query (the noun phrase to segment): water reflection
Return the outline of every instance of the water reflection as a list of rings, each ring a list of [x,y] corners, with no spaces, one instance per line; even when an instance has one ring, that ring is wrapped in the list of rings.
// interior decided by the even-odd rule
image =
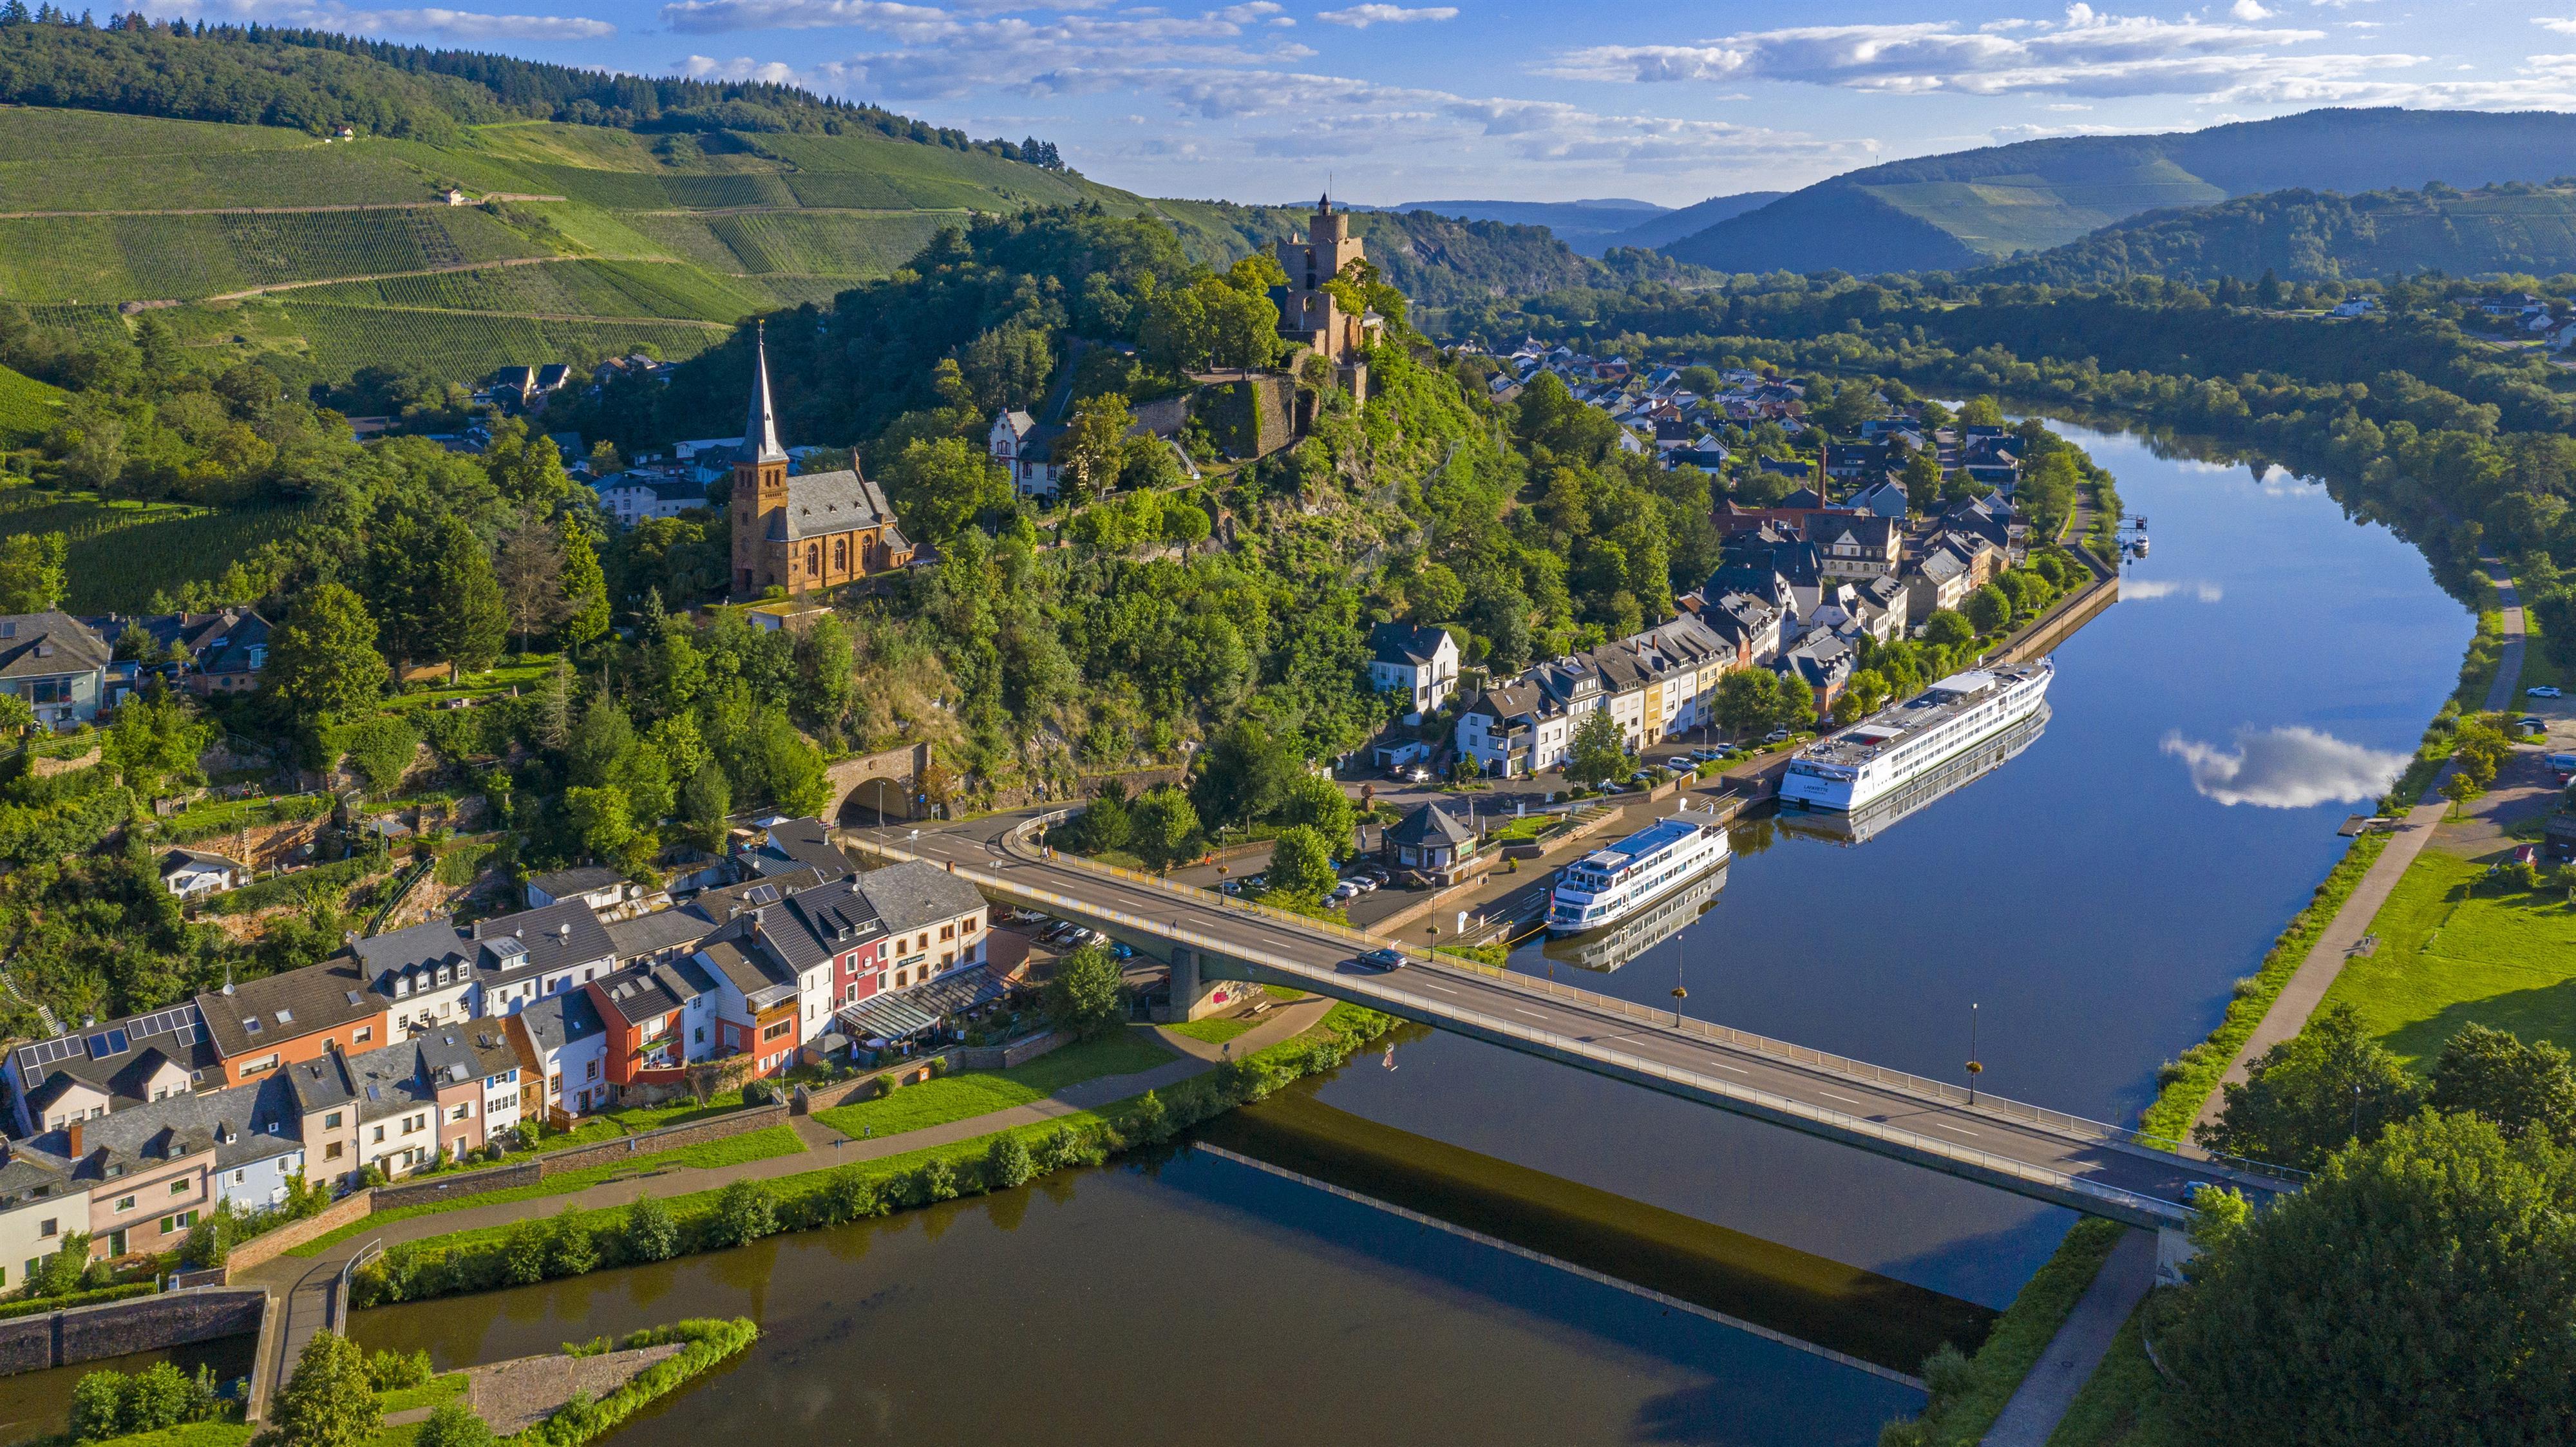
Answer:
[[[81,1376],[108,1369],[133,1375],[165,1360],[177,1365],[183,1374],[193,1377],[201,1365],[210,1368],[219,1383],[249,1375],[258,1340],[249,1334],[157,1351],[138,1353],[66,1367],[0,1377],[0,1443],[16,1444],[67,1432],[72,1389]]]
[[[1057,1175],[1039,1186],[844,1228],[768,1239],[755,1247],[521,1289],[360,1313],[353,1334],[368,1347],[427,1348],[442,1367],[550,1350],[559,1343],[687,1315],[755,1315],[765,1335],[746,1359],[620,1429],[620,1447],[701,1444],[759,1421],[833,1440],[1093,1444],[1302,1443],[1346,1439],[1481,1447],[1496,1441],[1869,1444],[1881,1422],[1919,1406],[1918,1392],[1797,1350],[1204,1152],[1182,1151],[1152,1163]]]
[[[2410,760],[2407,753],[2365,747],[2305,726],[2240,731],[2233,750],[2185,738],[2179,731],[2164,736],[2161,751],[2183,761],[2196,791],[2221,805],[2248,804],[2263,808],[2302,809],[2329,802],[2345,803],[2378,797],[2398,778]]]
[[[1726,885],[1727,866],[1723,864],[1688,882],[1679,890],[1626,922],[1585,933],[1546,940],[1542,947],[1546,959],[1601,973],[1611,972],[1681,931],[1707,910]]]

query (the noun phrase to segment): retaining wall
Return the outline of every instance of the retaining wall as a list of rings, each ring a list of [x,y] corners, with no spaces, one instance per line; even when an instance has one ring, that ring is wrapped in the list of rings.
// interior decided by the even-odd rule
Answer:
[[[446,1173],[374,1188],[375,1209],[388,1211],[408,1206],[538,1183],[545,1173],[537,1161],[518,1164],[469,1172]]]
[[[72,1365],[137,1352],[156,1350],[259,1331],[268,1298],[264,1289],[208,1288],[158,1295],[0,1321],[0,1375]]]
[[[292,1222],[238,1245],[228,1253],[224,1268],[228,1282],[300,1245],[368,1215],[373,1210],[371,1189],[362,1188],[307,1219]]]

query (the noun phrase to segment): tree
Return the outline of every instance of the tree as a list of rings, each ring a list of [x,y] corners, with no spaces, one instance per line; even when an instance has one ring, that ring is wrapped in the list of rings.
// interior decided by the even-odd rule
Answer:
[[[666,1260],[677,1253],[679,1242],[677,1223],[668,1206],[658,1197],[647,1195],[638,1198],[629,1206],[622,1228],[622,1238],[627,1255],[635,1260],[649,1262]]]
[[[2444,779],[2439,792],[2453,806],[2451,811],[2455,816],[2459,808],[2482,796],[2485,791],[2470,769],[2454,767]]]
[[[461,1400],[451,1398],[435,1408],[428,1419],[420,1425],[414,1447],[493,1447],[496,1438],[489,1425]]]
[[[1954,609],[1936,609],[1925,621],[1924,641],[1946,648],[1972,642],[1976,636],[1977,631],[1970,621]]]
[[[387,714],[368,718],[347,733],[344,748],[348,761],[365,781],[370,792],[379,796],[391,793],[406,774],[416,754],[420,738],[404,720]]]
[[[487,549],[462,519],[451,515],[440,522],[435,533],[428,565],[430,584],[421,622],[421,641],[426,656],[448,661],[458,672],[477,672],[490,667],[504,644],[508,617]]]
[[[1351,853],[1358,814],[1350,799],[1332,779],[1308,774],[1290,785],[1279,815],[1284,823],[1311,827],[1326,843],[1334,858],[1345,858]]]
[[[197,721],[189,705],[173,694],[157,693],[134,698],[121,707],[102,744],[102,761],[114,769],[127,787],[148,795],[166,778],[188,784],[203,782],[197,759],[213,739],[213,727]]]
[[[521,418],[509,418],[494,428],[483,456],[490,480],[502,497],[542,516],[573,490],[557,444],[540,432],[532,432]]]
[[[1961,425],[1999,427],[2006,425],[2000,406],[1994,397],[1987,395],[1973,398],[1963,404],[1956,415],[1956,419]]]
[[[555,529],[539,520],[514,529],[503,537],[495,563],[495,571],[512,631],[520,638],[523,652],[531,635],[551,628],[568,616],[561,537]]]
[[[1995,584],[1989,583],[1972,590],[1961,603],[1960,614],[1979,635],[1992,634],[2005,626],[2011,620],[2012,608],[2009,598]]]
[[[370,705],[380,692],[387,666],[376,650],[376,625],[359,597],[341,583],[322,582],[303,591],[271,634],[268,662],[261,675],[264,682],[293,713],[308,723],[329,716],[353,714]]]
[[[1848,723],[1875,712],[1886,705],[1892,692],[1884,676],[1874,670],[1863,668],[1855,671],[1847,680],[1844,690],[1835,701],[1833,716],[1836,723]]]
[[[1125,436],[1135,421],[1124,394],[1112,392],[1096,395],[1077,403],[1066,431],[1055,441],[1055,458],[1073,492],[1095,498],[1104,495],[1114,483],[1123,465]]]
[[[2159,1335],[2159,1358],[2185,1387],[2164,1392],[2188,1440],[2242,1447],[2361,1447],[2392,1443],[2554,1443],[2576,1439],[2576,1277],[2564,1265],[2576,1256],[2576,1168],[2565,1153],[2535,1140],[2512,1142],[2479,1116],[2425,1114],[2399,1122],[2376,1141],[2339,1152],[2301,1190],[2204,1237],[2178,1320]]]
[[[912,440],[883,472],[883,481],[909,535],[942,547],[984,513],[1009,506],[1012,495],[1007,473],[982,449],[958,437]]]
[[[1782,684],[1777,675],[1764,668],[1732,670],[1721,676],[1713,709],[1714,719],[1735,738],[1767,728],[1771,718],[1778,708]]]
[[[2399,1061],[2366,1032],[2350,1004],[2338,1004],[2313,1018],[2299,1034],[2274,1046],[2251,1065],[2246,1082],[2226,1084],[2221,1116],[2195,1129],[2195,1137],[2210,1150],[2310,1171],[2353,1138],[2369,1141],[2422,1104],[2422,1089]]]
[[[706,849],[714,849],[723,840],[727,820],[731,812],[731,788],[724,771],[712,761],[700,766],[683,788],[680,796],[681,817],[693,842]]]
[[[566,814],[587,853],[603,861],[618,861],[637,836],[626,793],[612,786],[587,787],[574,785],[564,792]]]
[[[598,554],[598,542],[590,529],[568,515],[562,525],[559,544],[563,561],[558,575],[562,598],[558,635],[568,648],[582,648],[608,635],[611,619],[605,577]]]
[[[751,1180],[738,1180],[724,1187],[717,1200],[711,1224],[716,1241],[722,1246],[740,1246],[775,1232],[780,1228],[775,1194],[765,1183]]]
[[[1326,838],[1310,826],[1297,825],[1282,831],[1274,842],[1267,874],[1269,890],[1306,903],[1320,903],[1339,882]]]
[[[1634,769],[1633,759],[1626,747],[1624,733],[1605,707],[1589,712],[1575,729],[1564,768],[1567,779],[1579,785],[1594,785],[1623,776]]]
[[[1304,776],[1303,765],[1288,742],[1264,728],[1260,722],[1245,716],[1226,728],[1200,757],[1199,775],[1190,792],[1201,818],[1245,824],[1268,816],[1281,805],[1294,781]]]
[[[984,1170],[987,1187],[996,1190],[1014,1189],[1026,1183],[1034,1173],[1034,1163],[1025,1144],[1016,1133],[1006,1131],[997,1134],[987,1153]]]
[[[1146,791],[1129,809],[1128,847],[1150,868],[1163,868],[1197,853],[1201,834],[1201,819],[1188,794],[1169,784]]]
[[[2576,1143],[2576,1070],[2571,1070],[2569,1052],[2546,1041],[2526,1044],[2514,1034],[2470,1022],[2446,1042],[2433,1067],[2430,1104],[2443,1113],[2471,1112],[2493,1123],[2509,1141],[2535,1134],[2564,1146]]]
[[[271,1405],[268,1428],[256,1439],[260,1447],[359,1447],[383,1429],[382,1415],[362,1350],[344,1337],[327,1329],[318,1332],[303,1350],[291,1378]]]
[[[1117,1031],[1125,1018],[1122,975],[1119,963],[1107,947],[1096,942],[1084,945],[1058,961],[1055,971],[1041,993],[1041,1007],[1054,1027],[1084,1039],[1097,1038]]]
[[[46,612],[59,607],[67,589],[67,536],[60,532],[20,533],[0,539],[0,613],[25,614]]]

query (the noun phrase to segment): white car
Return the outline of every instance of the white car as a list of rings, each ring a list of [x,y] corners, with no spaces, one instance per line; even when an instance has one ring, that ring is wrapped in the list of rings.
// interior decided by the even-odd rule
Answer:
[[[1357,886],[1347,881],[1336,886],[1329,897],[1335,902],[1346,902],[1357,897],[1360,892]]]
[[[2528,697],[2556,699],[2563,696],[2560,688],[2549,685],[2533,686],[2525,691]]]

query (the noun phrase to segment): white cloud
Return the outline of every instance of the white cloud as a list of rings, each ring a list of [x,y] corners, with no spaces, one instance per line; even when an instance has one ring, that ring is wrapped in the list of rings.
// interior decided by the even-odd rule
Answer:
[[[2222,601],[2224,594],[2222,585],[2208,580],[2141,579],[2123,578],[2118,595],[2121,601],[2150,601],[2170,597],[2181,597],[2212,604]]]
[[[2532,23],[2555,33],[2569,35],[2576,35],[2576,18],[2534,17]]]
[[[2228,13],[2237,20],[2250,23],[2270,18],[2274,12],[2255,0],[2235,0]]]
[[[1320,22],[1363,29],[1373,24],[1397,24],[1453,20],[1460,12],[1457,8],[1447,6],[1410,8],[1384,3],[1368,3],[1337,10],[1318,12],[1314,18]]]
[[[2055,125],[2031,124],[2024,123],[1993,127],[1989,134],[1995,143],[2002,144],[2053,137],[2127,134],[2134,133],[2136,128],[2104,124],[2082,123]]]
[[[618,34],[616,25],[586,17],[479,13],[444,8],[356,9],[333,3],[256,3],[252,0],[210,0],[193,4],[183,0],[166,13],[314,27],[361,35],[438,36],[462,40],[558,41],[603,39]]]
[[[823,90],[907,98],[954,98],[992,87],[1048,92],[1081,87],[1058,84],[1053,77],[1143,66],[1264,67],[1297,63],[1315,52],[1273,31],[1257,46],[1246,42],[1246,34],[1281,8],[1270,0],[1258,0],[1184,17],[1138,8],[1110,14],[1065,13],[1043,22],[1020,16],[976,17],[888,0],[678,0],[661,13],[675,31],[856,25],[886,36],[898,45],[794,67],[799,83]],[[742,57],[729,61],[694,55],[679,64],[691,75],[771,80],[786,67]]]
[[[2409,763],[2406,753],[2373,750],[2303,726],[2241,732],[2232,751],[2170,733],[2162,740],[2161,751],[2182,760],[2197,792],[2223,805],[2247,804],[2268,808],[2299,809],[2329,802],[2348,802],[2378,797]]]

